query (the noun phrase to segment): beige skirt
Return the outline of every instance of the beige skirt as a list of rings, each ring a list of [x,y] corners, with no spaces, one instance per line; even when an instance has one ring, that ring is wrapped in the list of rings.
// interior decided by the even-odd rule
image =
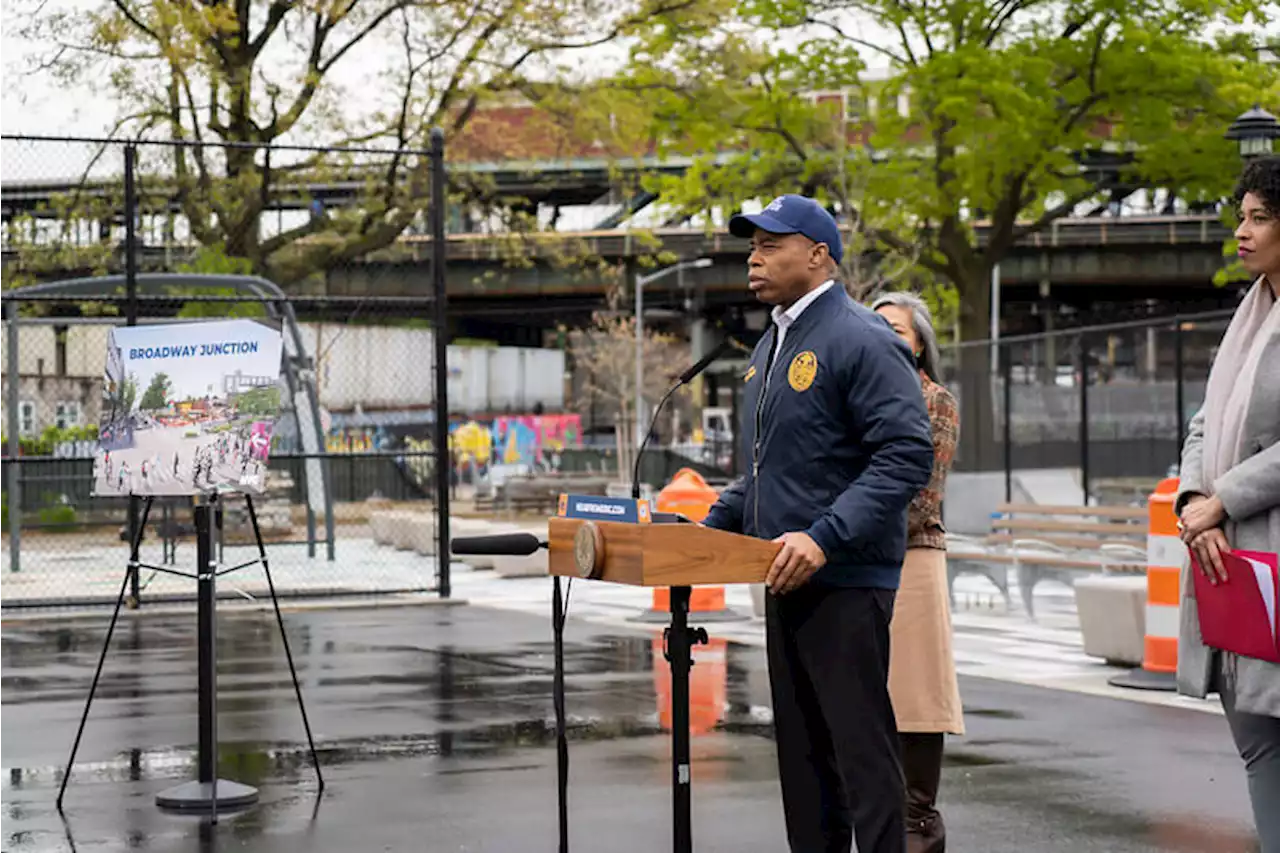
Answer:
[[[947,582],[946,555],[942,550],[918,548],[906,551],[900,586],[895,601],[891,627],[889,687],[899,732],[964,734],[964,724],[953,655],[951,619]]]

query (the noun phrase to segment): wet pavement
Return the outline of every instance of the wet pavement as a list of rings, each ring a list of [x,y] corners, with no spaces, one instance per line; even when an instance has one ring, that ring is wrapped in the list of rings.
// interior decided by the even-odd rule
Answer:
[[[286,621],[328,788],[320,796],[274,616],[223,608],[219,624],[220,776],[261,787],[262,803],[211,828],[199,819],[162,814],[153,804],[156,792],[195,777],[196,708],[194,614],[128,614],[120,623],[66,796],[66,822],[53,804],[108,619],[4,622],[0,753],[4,851],[552,851],[556,846],[551,637],[547,618],[473,605],[288,611]],[[1222,716],[964,676],[968,734],[950,741],[942,791],[952,851],[1194,851],[1234,853],[1254,850],[1243,773]],[[603,627],[571,620],[567,630],[571,850],[626,852],[670,849],[670,778],[666,667],[656,632]],[[762,648],[721,641],[702,651],[693,672],[694,839],[697,851],[779,851],[784,847]]]

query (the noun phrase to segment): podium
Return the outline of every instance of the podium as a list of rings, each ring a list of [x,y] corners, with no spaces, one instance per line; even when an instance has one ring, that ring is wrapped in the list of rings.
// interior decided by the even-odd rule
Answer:
[[[690,628],[688,623],[690,595],[692,586],[763,582],[781,544],[686,523],[631,523],[574,518],[554,517],[549,519],[548,558],[549,573],[554,576],[650,587],[669,586],[671,621],[663,633],[666,658],[671,668],[672,734],[673,843],[674,853],[688,853],[692,850],[689,691],[692,646],[709,642],[704,628]],[[563,715],[563,665],[562,642],[563,611],[557,584],[555,601],[557,713]],[[566,819],[564,796],[560,802],[562,828]],[[564,791],[566,771],[562,769],[561,787]]]

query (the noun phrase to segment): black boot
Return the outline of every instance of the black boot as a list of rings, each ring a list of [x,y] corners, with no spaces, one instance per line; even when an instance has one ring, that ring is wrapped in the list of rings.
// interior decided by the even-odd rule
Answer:
[[[941,814],[935,809],[940,781],[944,739],[943,733],[901,733],[900,737],[906,786],[907,853],[945,853],[945,827]]]

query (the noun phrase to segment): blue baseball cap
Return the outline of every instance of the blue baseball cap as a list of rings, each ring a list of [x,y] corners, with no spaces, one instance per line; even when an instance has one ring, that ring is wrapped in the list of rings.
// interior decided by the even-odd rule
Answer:
[[[826,244],[831,257],[837,264],[842,260],[843,250],[839,229],[833,216],[815,200],[801,195],[787,194],[778,197],[768,204],[760,214],[736,214],[730,219],[729,230],[732,235],[749,240],[757,228],[775,234],[788,234],[799,233],[818,243]]]

